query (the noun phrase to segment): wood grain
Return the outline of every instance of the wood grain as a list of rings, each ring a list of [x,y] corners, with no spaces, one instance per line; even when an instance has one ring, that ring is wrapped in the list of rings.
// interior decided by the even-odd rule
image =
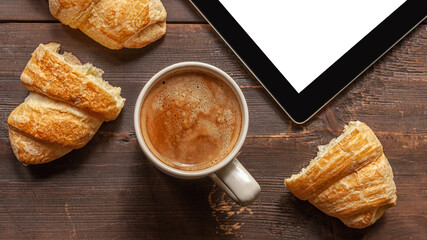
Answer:
[[[169,12],[169,18],[180,19],[168,26],[168,32],[163,39],[142,49],[114,51],[104,48],[80,32],[53,21],[45,10],[47,1],[29,0],[5,1],[0,2],[0,20],[7,20],[0,24],[0,161],[0,239],[360,239],[427,239],[427,164],[425,160],[427,155],[427,24],[422,24],[306,124],[294,125],[207,24],[200,24],[198,16],[186,1],[163,1]],[[242,89],[249,105],[250,121],[248,137],[238,158],[261,184],[262,192],[258,200],[247,208],[238,207],[208,179],[188,181],[168,177],[154,168],[139,149],[133,127],[133,109],[137,95],[149,78],[161,69],[173,63],[190,60],[206,62],[219,67],[231,75]],[[52,41],[61,42],[63,50],[72,52],[84,62],[90,62],[105,70],[104,78],[113,85],[122,87],[122,96],[127,99],[125,107],[117,120],[104,124],[86,147],[75,151],[54,162],[40,166],[25,167],[15,159],[9,143],[6,120],[10,112],[25,99],[29,92],[20,83],[19,77],[37,44]],[[327,143],[342,132],[343,125],[351,120],[363,120],[375,131],[393,168],[398,196],[397,206],[390,209],[375,225],[363,230],[356,230],[345,227],[340,221],[324,214],[308,203],[297,199],[283,186],[283,179],[297,172],[315,156],[317,145]],[[5,10],[4,6],[15,9],[15,14]]]
[[[0,22],[16,21],[43,22],[57,22],[57,20],[51,16],[49,9],[48,0],[2,0],[0,4]],[[205,21],[194,8],[189,0],[162,0],[163,3],[168,13],[167,21],[171,23],[174,22],[181,22],[204,23]]]

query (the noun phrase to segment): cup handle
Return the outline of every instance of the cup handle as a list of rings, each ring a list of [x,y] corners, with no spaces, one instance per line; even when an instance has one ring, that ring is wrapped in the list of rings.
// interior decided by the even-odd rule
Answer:
[[[209,177],[219,185],[235,202],[242,206],[246,206],[252,203],[258,196],[261,190],[260,186],[247,170],[240,163],[235,157],[231,162],[216,172],[209,175]]]

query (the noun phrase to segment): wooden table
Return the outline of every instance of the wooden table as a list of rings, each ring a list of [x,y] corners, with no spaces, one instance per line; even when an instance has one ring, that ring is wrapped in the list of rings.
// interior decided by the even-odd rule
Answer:
[[[0,6],[0,238],[5,239],[271,239],[347,239],[363,237],[369,239],[427,239],[427,21],[423,23],[306,124],[294,125],[215,33],[186,0],[162,0],[168,12],[168,31],[163,39],[142,49],[113,51],[106,49],[83,34],[59,23],[49,13],[47,0],[2,0]],[[261,185],[262,192],[258,200],[247,208],[238,207],[208,179],[188,181],[171,178],[155,169],[146,159],[138,146],[133,125],[133,108],[138,94],[148,79],[161,69],[174,63],[190,60],[201,61],[215,65],[230,74],[240,86],[247,99],[250,115],[249,133],[239,158]],[[104,124],[86,147],[73,151],[61,159],[45,165],[25,167],[16,160],[9,143],[7,128],[7,118],[11,111],[22,102],[28,93],[18,79],[36,45],[53,41],[61,43],[63,50],[72,52],[84,62],[90,62],[105,70],[104,80],[122,88],[122,96],[128,99],[118,120]],[[351,120],[363,120],[375,131],[393,168],[398,196],[397,206],[388,210],[376,224],[364,230],[349,229],[338,220],[324,214],[308,203],[297,199],[284,187],[283,179],[297,172],[315,156],[318,144],[325,144],[340,134],[345,124]]]

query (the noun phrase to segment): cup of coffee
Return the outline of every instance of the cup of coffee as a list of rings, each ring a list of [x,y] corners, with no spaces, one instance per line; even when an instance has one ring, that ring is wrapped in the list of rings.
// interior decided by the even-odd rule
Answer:
[[[243,166],[239,162],[236,157],[243,144],[247,134],[249,118],[247,105],[243,94],[238,86],[230,76],[221,70],[211,65],[199,62],[182,62],[167,67],[156,74],[149,80],[142,90],[137,100],[134,113],[134,125],[138,141],[145,155],[158,169],[171,176],[186,179],[194,179],[208,176],[218,184],[234,201],[243,206],[252,203],[260,193],[260,186]]]

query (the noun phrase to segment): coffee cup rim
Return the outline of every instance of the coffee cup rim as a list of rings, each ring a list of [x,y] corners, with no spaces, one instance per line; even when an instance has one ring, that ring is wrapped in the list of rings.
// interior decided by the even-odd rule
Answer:
[[[158,72],[145,84],[138,97],[135,105],[134,114],[134,126],[138,142],[144,154],[158,169],[167,174],[176,177],[186,179],[201,178],[213,173],[226,166],[232,159],[236,157],[246,138],[249,124],[249,115],[246,101],[242,91],[235,81],[226,73],[220,69],[212,65],[206,63],[190,61],[188,62],[182,62],[174,64],[164,68]],[[230,87],[236,95],[239,101],[242,113],[242,125],[239,137],[235,145],[228,155],[220,162],[208,168],[194,171],[187,171],[174,168],[164,163],[154,155],[148,147],[142,135],[140,120],[141,108],[147,94],[156,83],[165,75],[172,72],[187,69],[191,69],[189,68],[195,69],[213,74],[221,79],[230,86]]]

